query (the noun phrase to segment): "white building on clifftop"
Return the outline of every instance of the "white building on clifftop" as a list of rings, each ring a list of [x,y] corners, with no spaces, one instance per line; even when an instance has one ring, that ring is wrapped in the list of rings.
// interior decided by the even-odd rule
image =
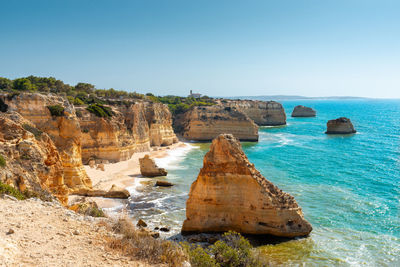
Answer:
[[[191,89],[190,91],[190,95],[189,93],[188,97],[199,98],[201,97],[201,94],[199,93],[193,93]]]

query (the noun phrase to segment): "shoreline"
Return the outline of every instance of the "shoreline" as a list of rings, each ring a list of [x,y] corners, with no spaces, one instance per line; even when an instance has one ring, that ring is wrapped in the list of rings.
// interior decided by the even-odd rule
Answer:
[[[169,146],[162,147],[152,147],[150,151],[134,153],[130,159],[125,161],[121,161],[116,163],[110,163],[104,164],[105,171],[99,170],[92,168],[88,165],[84,165],[85,171],[91,180],[93,185],[93,189],[98,190],[104,190],[108,191],[111,188],[112,184],[129,191],[131,195],[137,193],[136,188],[142,185],[142,182],[156,180],[158,177],[151,178],[143,177],[140,172],[140,167],[139,158],[144,157],[147,153],[153,159],[159,167],[166,168],[168,171],[168,163],[174,160],[175,156],[172,154],[180,149],[190,150],[192,147],[190,143],[180,141]],[[85,197],[87,200],[96,202],[99,208],[103,209],[107,214],[114,213],[118,213],[126,207],[127,203],[127,199],[118,199],[99,197]],[[76,195],[69,195],[69,203],[72,203],[82,196]]]

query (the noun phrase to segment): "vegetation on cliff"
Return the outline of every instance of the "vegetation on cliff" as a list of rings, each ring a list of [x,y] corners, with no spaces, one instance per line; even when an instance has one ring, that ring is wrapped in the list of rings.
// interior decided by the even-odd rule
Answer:
[[[107,118],[112,116],[113,114],[111,108],[104,106],[100,104],[92,104],[87,107],[87,109],[88,111],[94,114],[99,117]]]
[[[203,96],[199,98],[174,96],[173,95],[165,96],[156,96],[151,93],[147,93],[146,95],[135,92],[129,92],[121,90],[116,90],[112,88],[108,89],[98,89],[92,84],[79,82],[74,86],[65,83],[53,77],[40,77],[32,76],[19,78],[12,80],[0,76],[0,90],[16,94],[20,92],[30,92],[53,93],[67,97],[70,103],[78,106],[87,105],[122,104],[129,105],[129,100],[141,99],[153,102],[159,102],[168,105],[169,109],[174,116],[185,112],[194,106],[208,106],[216,104],[215,100],[207,96]],[[110,117],[104,109],[96,106],[92,106],[90,111],[101,117]]]
[[[64,114],[64,107],[60,105],[49,105],[51,106],[47,106],[47,107],[49,110],[52,116],[59,117],[63,116]]]

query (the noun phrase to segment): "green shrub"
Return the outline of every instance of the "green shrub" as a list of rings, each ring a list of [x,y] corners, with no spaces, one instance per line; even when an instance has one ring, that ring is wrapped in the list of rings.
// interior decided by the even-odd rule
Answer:
[[[189,256],[190,263],[194,267],[219,266],[217,267],[249,267],[264,266],[266,265],[256,254],[249,241],[236,232],[229,231],[229,232],[223,234],[222,239],[216,242],[208,248],[204,249],[202,247],[193,245],[183,244],[184,249]]]
[[[32,135],[33,133],[35,137],[38,141],[40,139],[43,132],[38,129],[34,127],[29,124],[26,123],[22,125],[23,128],[28,131],[32,133]]]
[[[26,199],[25,195],[17,189],[9,185],[5,184],[4,185],[1,181],[0,183],[0,194],[6,194],[14,197],[20,200]]]
[[[47,107],[49,110],[52,116],[57,116],[55,117],[63,116],[64,114],[64,107],[60,105],[49,105],[51,106],[47,106]]]
[[[107,118],[112,116],[113,114],[111,108],[103,106],[104,105],[98,104],[92,104],[87,107],[87,109],[88,111],[94,114],[99,117]]]
[[[0,167],[5,167],[6,165],[6,161],[4,157],[2,157],[4,156],[0,154]]]
[[[76,105],[84,105],[85,104],[80,98],[76,97],[75,97],[73,101],[73,104]]]

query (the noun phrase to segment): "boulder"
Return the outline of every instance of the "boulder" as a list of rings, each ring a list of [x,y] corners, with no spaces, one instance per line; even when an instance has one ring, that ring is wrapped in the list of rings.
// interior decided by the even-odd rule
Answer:
[[[293,196],[284,192],[263,177],[249,161],[244,153],[238,140],[230,134],[222,134],[213,140],[210,150],[204,157],[203,166],[196,180],[191,186],[189,196],[186,205],[186,218],[182,227],[182,233],[205,232],[222,232],[232,230],[240,233],[251,234],[267,234],[285,237],[307,236],[312,230],[311,224],[304,219],[302,211]]]
[[[301,106],[303,105],[299,105],[294,108],[292,113],[291,116],[294,117],[315,117],[316,115],[316,111],[313,109],[309,107]]]
[[[165,181],[161,181],[160,180],[156,181],[156,182],[155,186],[168,187],[174,186],[173,185],[173,184],[169,182]]]
[[[137,227],[147,227],[147,223],[145,222],[141,219],[139,219],[137,223]]]
[[[96,169],[99,170],[100,168],[101,171],[105,171],[105,168],[103,163],[99,164],[98,164]]]
[[[144,157],[139,159],[140,165],[140,171],[143,176],[148,177],[166,176],[167,175],[167,171],[163,168],[159,168],[155,163],[154,160],[149,157],[149,155],[145,155]]]
[[[76,195],[86,196],[93,197],[98,197],[113,198],[126,199],[130,197],[130,194],[128,190],[119,187],[113,184],[109,191],[101,190],[81,190],[74,193]]]
[[[95,166],[95,160],[90,160],[89,163],[90,168],[94,168]]]
[[[327,131],[324,133],[329,134],[349,134],[356,133],[356,130],[355,130],[353,125],[350,120],[350,119],[344,117],[340,117],[340,118],[332,120],[329,120],[327,123]]]

